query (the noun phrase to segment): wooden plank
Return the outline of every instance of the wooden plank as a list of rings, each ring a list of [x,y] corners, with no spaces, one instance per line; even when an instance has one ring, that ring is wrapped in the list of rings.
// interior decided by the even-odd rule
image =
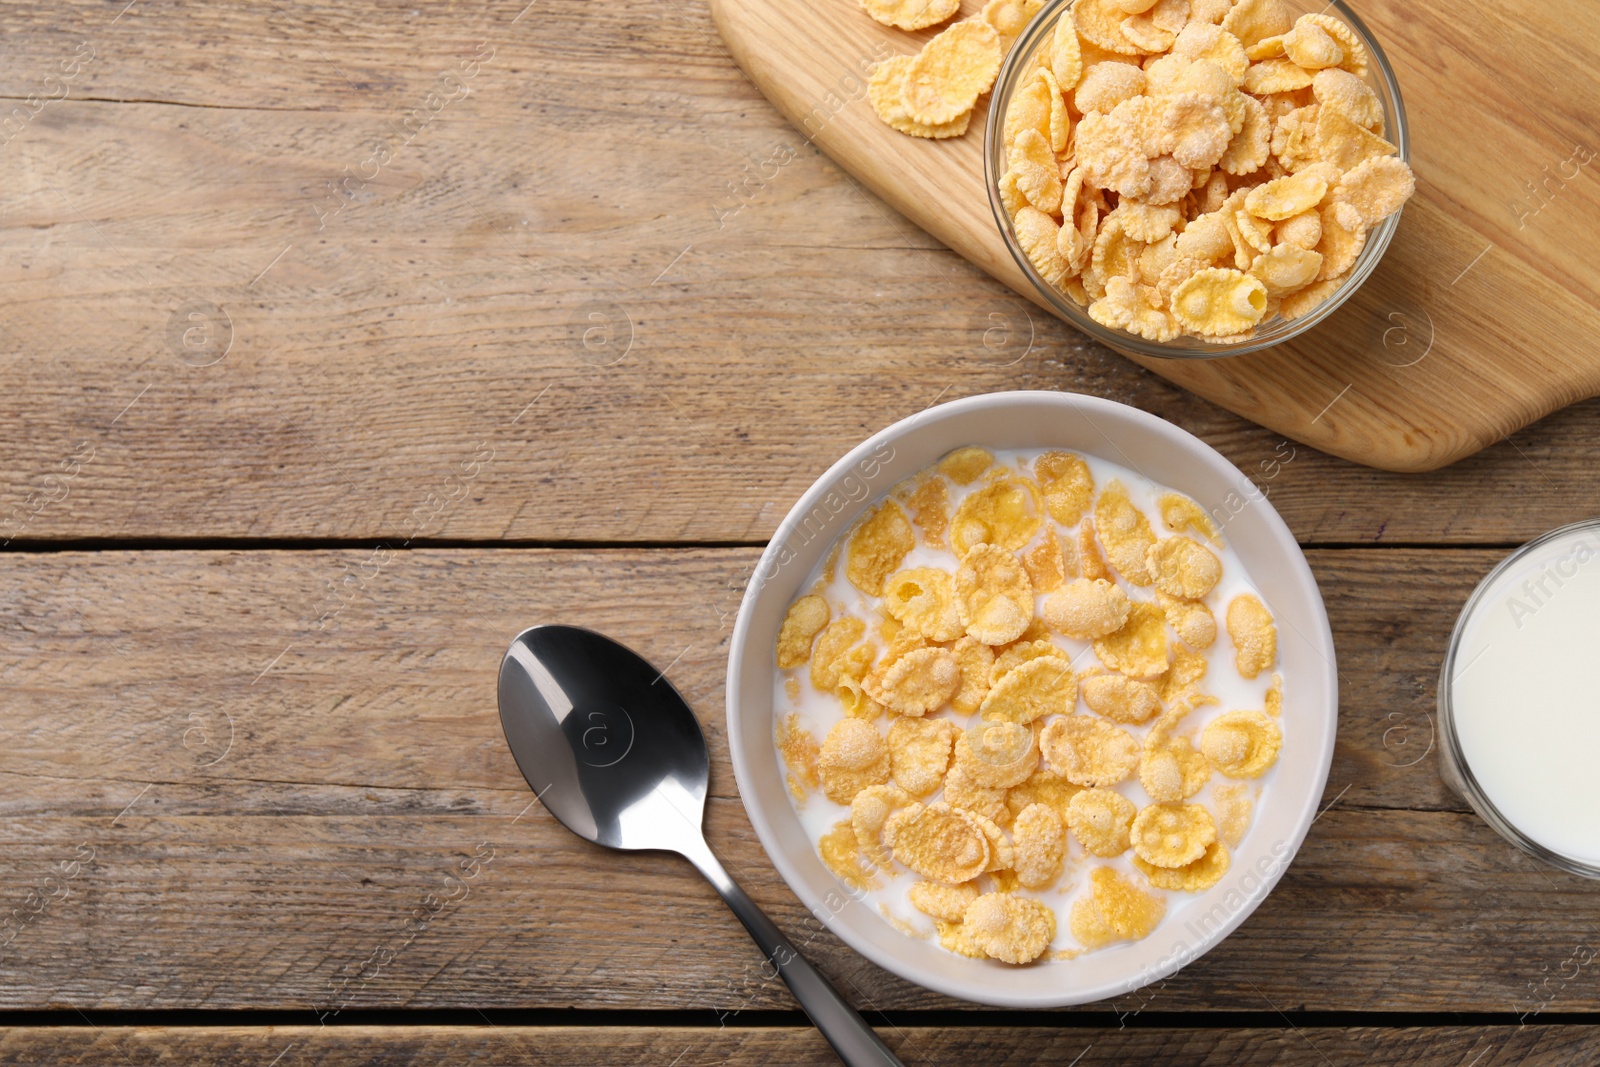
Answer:
[[[1194,430],[1252,474],[1306,542],[1511,543],[1586,514],[1587,456],[1600,446],[1599,404],[1583,404],[1427,480],[1368,471],[1290,443],[1098,348],[936,244],[805,143],[731,64],[699,0],[638,13],[568,0],[479,11],[301,4],[292,10],[233,2],[179,10],[138,4],[115,22],[102,4],[13,5],[1,95],[26,98],[87,38],[97,51],[59,101],[42,106],[0,150],[8,317],[0,361],[0,538],[448,538],[605,541],[762,541],[812,479],[862,437],[935,401],[1012,387],[1080,390],[1137,405]],[[408,144],[394,129],[483,40],[496,51]],[[326,185],[368,160],[373,137],[394,135],[394,157],[333,216]]]
[[[12,556],[0,577],[0,679],[8,712],[0,755],[0,830],[8,889],[0,913],[37,908],[0,952],[0,1010],[72,1005],[103,1008],[636,1007],[737,1010],[791,1006],[782,990],[759,978],[753,946],[686,865],[667,856],[607,854],[574,839],[537,808],[503,745],[492,695],[495,666],[513,630],[555,618],[613,632],[670,670],[707,725],[715,762],[708,833],[753,894],[861,1004],[889,1009],[954,1006],[865,964],[808,918],[767,862],[734,795],[721,730],[721,679],[733,607],[752,549],[694,550],[418,550],[375,561],[365,552],[95,552]],[[1432,678],[1454,610],[1493,553],[1370,549],[1312,553],[1332,607],[1344,681],[1339,749],[1321,817],[1281,887],[1227,943],[1138,1002],[1176,1010],[1600,1010],[1600,987],[1572,957],[1600,933],[1600,909],[1587,882],[1531,866],[1441,790],[1424,744]],[[324,626],[326,583],[367,564],[365,584]],[[407,921],[443,885],[458,899],[418,928]],[[477,873],[461,891],[445,875],[478,857]]]
[[[686,1067],[757,1062],[778,1067],[836,1067],[838,1061],[814,1029],[775,1028],[488,1026],[199,1027],[18,1027],[0,1034],[0,1064],[99,1064],[111,1062],[266,1063],[276,1053],[284,1067],[389,1066],[436,1063],[517,1064],[532,1067],[630,1067],[642,1063]],[[1162,1062],[1187,1067],[1285,1067],[1323,1062],[1418,1067],[1549,1067],[1593,1060],[1600,1052],[1600,1035],[1588,1027],[1535,1025],[1522,1028],[1462,1026],[1391,1029],[1317,1026],[1268,1030],[1255,1029],[987,1027],[882,1027],[883,1038],[909,1066],[984,1062],[999,1067],[1046,1062],[1094,1067],[1114,1063]]]

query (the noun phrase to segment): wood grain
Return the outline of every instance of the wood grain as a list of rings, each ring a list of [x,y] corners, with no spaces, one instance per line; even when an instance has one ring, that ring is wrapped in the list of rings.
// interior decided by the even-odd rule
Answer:
[[[263,1062],[280,1053],[285,1067],[388,1067],[445,1062],[536,1067],[634,1067],[639,1063],[699,1067],[740,1062],[786,1067],[834,1067],[838,1061],[813,1029],[768,1027],[540,1027],[483,1025],[467,1027],[280,1026],[256,1028],[18,1027],[0,1035],[0,1065],[181,1062],[199,1064]],[[1176,1067],[1287,1067],[1321,1062],[1370,1064],[1374,1067],[1510,1067],[1555,1067],[1592,1060],[1600,1051],[1600,1036],[1586,1028],[1536,1025],[1523,1028],[1463,1026],[1395,1029],[1313,1026],[1267,1030],[1240,1029],[988,1027],[885,1027],[879,1032],[909,1067],[987,1062],[998,1067],[1035,1063],[1075,1063],[1083,1067],[1156,1061]]]
[[[691,869],[667,856],[606,854],[571,837],[537,807],[503,746],[491,682],[510,633],[536,621],[580,622],[615,634],[664,666],[698,710],[714,748],[708,833],[750,892],[861,1005],[885,1008],[956,1007],[868,965],[809,918],[769,866],[735,797],[721,727],[721,683],[728,631],[715,590],[735,598],[753,550],[478,550],[398,552],[320,629],[326,580],[361,571],[366,552],[61,552],[17,557],[0,576],[0,600],[11,606],[0,633],[8,711],[0,754],[0,839],[8,869],[5,915],[37,887],[56,892],[50,870],[92,851],[61,891],[0,950],[0,1009],[241,1007],[328,1011],[383,1007],[687,1008],[726,1011],[793,1006],[784,992],[758,976],[754,948]],[[1224,945],[1139,1000],[1170,1010],[1597,1010],[1600,987],[1568,965],[1576,946],[1600,936],[1600,909],[1588,883],[1532,866],[1440,788],[1428,748],[1432,677],[1456,607],[1493,553],[1371,549],[1313,552],[1313,564],[1330,597],[1344,683],[1339,746],[1321,816],[1282,885]],[[406,918],[443,885],[458,898],[417,930]],[[458,889],[445,876],[478,857],[478,873]]]
[[[7,191],[0,226],[8,325],[0,357],[0,539],[390,538],[631,542],[764,540],[809,483],[862,437],[937,400],[1008,388],[1074,389],[1137,405],[1201,434],[1260,483],[1304,542],[1511,543],[1588,514],[1589,456],[1600,446],[1600,404],[1584,403],[1426,480],[1355,467],[1256,426],[1100,348],[941,247],[806,143],[732,64],[699,0],[630,11],[562,0],[481,9],[367,5],[358,16],[338,4],[134,6],[117,23],[100,3],[10,6],[0,96],[30,95],[86,35],[97,57],[0,150]],[[367,159],[371,139],[392,129],[481,40],[496,55],[347,207],[318,229],[327,183]],[[217,305],[231,323],[232,348],[211,367],[183,363],[168,333],[177,312],[197,302]],[[448,481],[481,442],[496,451],[467,489]],[[581,343],[595,309],[611,316],[612,346]],[[82,444],[94,455],[64,484],[60,466]],[[1538,218],[1542,227],[1562,220],[1563,199]]]
[[[1537,46],[1540,30],[1513,18],[1507,3],[1422,11],[1400,0],[1360,4],[1362,16],[1391,56],[1410,116],[1418,191],[1382,264],[1356,295],[1318,329],[1266,352],[1213,362],[1134,358],[1157,373],[1286,435],[1364,464],[1395,470],[1428,471],[1468,455],[1559,407],[1600,390],[1600,365],[1587,342],[1599,326],[1600,271],[1577,251],[1600,206],[1600,187],[1575,162],[1551,188],[1549,216],[1537,227],[1511,209],[1528,195],[1521,188],[1581,152],[1594,161],[1592,128],[1581,117],[1600,103],[1600,89],[1581,75],[1600,54],[1600,20],[1591,6],[1575,1],[1552,5],[1549,15],[1577,45],[1552,61]],[[762,0],[711,0],[718,28],[744,69],[799,130],[897,210],[993,276],[1033,299],[1038,294],[1005,250],[984,194],[982,105],[964,137],[933,143],[903,136],[876,119],[864,94],[839,92],[841,73],[860,85],[876,60],[916,50],[917,39],[869,19],[848,0],[795,5]],[[1417,339],[1401,352],[1392,330],[1408,318],[1429,323],[1427,346],[1438,358],[1420,358]]]

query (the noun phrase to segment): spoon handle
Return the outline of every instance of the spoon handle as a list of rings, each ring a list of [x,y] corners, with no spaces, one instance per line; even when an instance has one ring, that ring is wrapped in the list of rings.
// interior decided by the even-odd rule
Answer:
[[[684,855],[699,869],[746,928],[813,1022],[847,1067],[904,1067],[890,1049],[882,1042],[857,1011],[844,1000],[823,975],[810,964],[731,877],[703,839],[697,848],[685,850]]]

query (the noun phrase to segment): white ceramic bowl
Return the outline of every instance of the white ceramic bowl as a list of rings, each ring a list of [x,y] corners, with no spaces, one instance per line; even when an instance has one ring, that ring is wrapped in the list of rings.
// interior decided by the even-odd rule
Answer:
[[[785,881],[820,922],[873,962],[911,982],[960,999],[1013,1008],[1040,1008],[1085,1003],[1119,995],[1174,973],[1238,927],[1276,883],[1309,829],[1325,784],[1334,748],[1337,708],[1335,653],[1322,599],[1304,557],[1286,526],[1258,488],[1220,454],[1186,431],[1142,411],[1102,399],[1058,392],[1006,392],[963,399],[926,410],[877,433],[847,454],[811,486],[785,518],[751,576],[734,628],[727,681],[727,721],[732,760],[741,796],[760,840]],[[1224,537],[1241,555],[1278,624],[1280,668],[1286,679],[1285,745],[1274,775],[1226,877],[1167,919],[1143,942],[1121,943],[1071,960],[1045,961],[1019,968],[990,960],[967,959],[897,931],[870,905],[853,899],[823,865],[791,805],[774,743],[775,641],[785,612],[826,551],[863,511],[897,483],[967,443],[994,448],[1062,448],[1104,457],[1191,496],[1224,522]]]

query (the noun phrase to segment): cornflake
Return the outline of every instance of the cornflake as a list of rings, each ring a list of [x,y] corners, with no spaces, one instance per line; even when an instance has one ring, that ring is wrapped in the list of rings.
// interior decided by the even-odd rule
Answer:
[[[952,520],[952,545],[958,555],[966,555],[974,545],[986,544],[1010,551],[1022,548],[1040,528],[1038,490],[1030,481],[1012,475],[1001,475],[967,496],[957,508]]]
[[[894,811],[911,803],[913,798],[903,790],[892,784],[870,786],[858,792],[851,802],[851,825],[855,834],[858,848],[862,855],[874,865],[883,866],[892,858],[882,842],[882,831],[887,820]]]
[[[949,923],[961,923],[968,907],[979,895],[976,886],[968,883],[953,886],[924,881],[913,884],[908,893],[909,900],[913,907],[934,918]]]
[[[1242,782],[1217,785],[1211,790],[1220,839],[1233,848],[1238,847],[1249,827],[1253,814],[1253,802],[1249,787]]]
[[[1098,857],[1109,858],[1122,854],[1130,847],[1130,829],[1137,812],[1134,802],[1114,790],[1102,788],[1090,788],[1076,794],[1070,802],[1068,820],[1073,834],[1088,853]]]
[[[810,676],[813,685],[821,691],[832,691],[846,678],[858,680],[866,674],[872,665],[875,653],[871,644],[859,645],[867,629],[861,619],[846,616],[827,625],[817,638],[811,658]]]
[[[1221,562],[1215,554],[1195,541],[1183,536],[1174,536],[1162,540],[1148,549],[1146,563],[1154,578],[1154,585],[1161,592],[1173,597],[1194,600],[1201,600],[1216,586],[1222,575]]]
[[[1034,594],[1026,573],[1013,553],[995,545],[977,543],[968,550],[956,575],[956,591],[962,620],[970,636],[989,645],[1005,644],[1021,636],[1033,618]]]
[[[993,651],[989,646],[971,637],[963,637],[956,642],[952,649],[961,668],[961,685],[951,699],[952,708],[963,714],[970,714],[976,711],[986,696],[990,687],[990,674],[995,658]]]
[[[1042,608],[1042,618],[1048,626],[1068,637],[1087,640],[1106,636],[1119,630],[1127,623],[1133,604],[1121,588],[1104,578],[1091,579],[1086,577],[1073,580],[1047,597]]]
[[[914,802],[893,812],[884,824],[883,839],[896,859],[925,878],[951,886],[970,881],[987,869],[991,856],[988,838],[969,813],[958,811],[941,801],[927,806]]]
[[[1062,586],[1067,574],[1067,563],[1055,531],[1050,528],[1039,543],[1022,554],[1022,562],[1036,593],[1048,593]]]
[[[981,815],[998,825],[1008,825],[1014,816],[1007,802],[1007,790],[1002,787],[984,787],[971,781],[960,766],[953,765],[945,777],[943,796],[944,801],[955,808]]]
[[[940,460],[938,466],[939,470],[957,484],[964,486],[970,484],[992,466],[994,458],[990,452],[978,446],[968,446],[952,451]]]
[[[1037,803],[1050,806],[1061,816],[1064,822],[1068,821],[1069,803],[1083,788],[1041,765],[1027,780],[1007,790],[1005,802],[1013,818],[1028,806]]]
[[[1026,780],[1040,764],[1037,737],[1033,729],[1012,722],[987,722],[978,724],[958,736],[955,745],[955,763],[965,777],[976,785],[986,788],[1009,788]]]
[[[1138,724],[1147,721],[1161,709],[1161,702],[1154,688],[1148,683],[1131,679],[1119,674],[1103,674],[1087,677],[1082,684],[1084,702],[1091,710],[1114,722],[1125,724]]]
[[[1014,867],[1019,882],[1024,888],[1037,889],[1049,886],[1060,876],[1065,852],[1065,826],[1059,813],[1051,805],[1036,803],[1025,808],[1015,817],[1012,829],[1014,852]]]
[[[887,124],[901,133],[925,139],[942,139],[961,136],[967,131],[971,115],[969,110],[948,122],[928,124],[915,121],[904,96],[907,76],[915,58],[911,56],[895,56],[881,62],[874,69],[868,80],[868,99],[876,114]]]
[[[962,930],[966,939],[988,956],[1013,964],[1029,963],[1043,953],[1056,933],[1055,913],[1039,901],[1003,893],[990,893],[978,897],[967,909],[962,922]]]
[[[990,686],[998,683],[1007,673],[1033,660],[1045,657],[1054,657],[1070,665],[1070,661],[1065,651],[1054,644],[1049,637],[1030,640],[1020,639],[1003,650],[995,659],[990,669]]]
[[[1094,487],[1092,474],[1082,457],[1069,452],[1047,452],[1039,457],[1034,466],[1035,474],[1041,486],[1045,506],[1051,517],[1064,526],[1076,525],[1092,502]]]
[[[889,709],[905,716],[919,717],[944,705],[961,685],[961,670],[953,651],[939,647],[927,647],[913,650],[898,658],[884,671],[881,683],[868,688],[869,695]]]
[[[823,862],[840,880],[853,889],[864,891],[874,888],[878,885],[878,879],[873,871],[864,865],[853,826],[851,820],[841,820],[819,839],[819,855]]]
[[[1172,729],[1184,712],[1180,711],[1173,715],[1164,717],[1146,735],[1143,754],[1139,769],[1140,783],[1152,799],[1159,802],[1175,802],[1187,799],[1200,791],[1210,777],[1211,769],[1204,755],[1194,749],[1188,738],[1172,736]]]
[[[1126,623],[1118,630],[1094,641],[1094,653],[1109,670],[1118,671],[1133,679],[1148,680],[1157,678],[1166,672],[1172,661],[1172,651],[1166,636],[1165,613],[1158,604],[1147,601],[1133,603]]]
[[[802,726],[798,713],[790,713],[783,721],[779,729],[777,739],[778,748],[788,772],[787,783],[791,794],[798,803],[803,802],[810,791],[818,788],[820,782],[817,766],[820,747],[812,734]]]
[[[800,598],[791,605],[781,626],[777,644],[777,665],[783,669],[797,667],[807,662],[810,657],[813,638],[829,623],[830,611],[826,601],[823,597],[814,594]]]
[[[910,523],[900,506],[892,501],[885,501],[852,531],[849,539],[846,577],[862,592],[875,597],[881,594],[884,580],[898,568],[915,543],[915,536]]]
[[[1154,803],[1142,809],[1135,818],[1130,833],[1131,842],[1136,856],[1157,867],[1179,868],[1199,859],[1211,843],[1216,840],[1216,827],[1210,812],[1202,806],[1193,804]]]
[[[924,29],[945,21],[954,15],[959,8],[959,0],[861,0],[863,9],[875,20],[885,25],[909,31]]]
[[[1156,888],[1194,893],[1210,888],[1222,879],[1230,868],[1231,860],[1227,846],[1220,840],[1209,845],[1201,857],[1181,867],[1169,868],[1154,865],[1135,854],[1132,862]]]
[[[883,737],[872,723],[854,718],[846,718],[834,725],[825,738],[817,762],[818,773],[824,794],[835,803],[848,804],[859,791],[869,786],[887,783],[889,773],[889,753]]]
[[[1230,601],[1226,614],[1226,629],[1235,648],[1235,665],[1240,675],[1247,680],[1256,678],[1262,671],[1270,669],[1276,661],[1277,649],[1277,632],[1271,614],[1257,597],[1251,594],[1241,594]]]
[[[1281,746],[1282,734],[1277,724],[1262,711],[1233,711],[1220,716],[1207,725],[1202,735],[1201,747],[1206,757],[1219,772],[1233,778],[1257,778],[1275,763]]]
[[[1021,724],[1030,723],[1049,714],[1069,712],[1076,700],[1077,682],[1069,660],[1063,655],[1045,655],[1031,660],[1009,671],[992,686],[978,709],[985,719]]]
[[[1095,913],[1104,927],[1109,928],[1117,938],[1138,940],[1150,935],[1164,914],[1165,904],[1164,899],[1145,892],[1111,867],[1098,867],[1090,875],[1090,899]]]
[[[1136,768],[1139,758],[1139,746],[1133,737],[1125,731],[1104,721],[1081,715],[1068,715],[1048,723],[1041,732],[1039,744],[1047,766],[1073,783],[1089,787],[1111,787],[1128,778]]]
[[[895,619],[913,628],[929,641],[940,642],[954,641],[963,635],[964,629],[956,603],[953,578],[949,573],[932,567],[922,567],[897,572],[884,582],[884,609]]]
[[[1164,610],[1168,624],[1179,639],[1191,649],[1202,651],[1211,647],[1217,637],[1217,627],[1213,614],[1203,602],[1172,597],[1163,593],[1158,595],[1157,602]]]
[[[929,41],[917,55],[906,72],[903,94],[912,121],[926,125],[947,123],[971,111],[978,97],[992,86],[1001,64],[1002,52],[1000,36],[993,27],[980,20],[966,20],[952,25]]]

